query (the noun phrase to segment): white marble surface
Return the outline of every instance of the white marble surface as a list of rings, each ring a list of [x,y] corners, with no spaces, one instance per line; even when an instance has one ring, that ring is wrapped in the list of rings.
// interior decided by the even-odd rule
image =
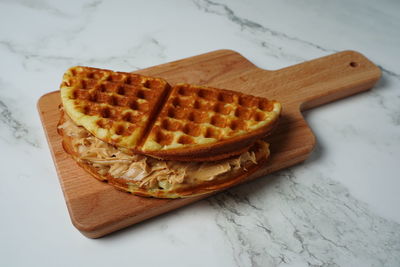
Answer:
[[[320,1],[205,0],[183,1],[90,1],[2,0],[0,4],[0,153],[2,171],[0,191],[0,266],[227,266],[400,266],[400,1],[387,1],[356,0]],[[372,91],[308,111],[305,115],[316,135],[319,144],[310,159],[300,165],[228,191],[217,196],[148,221],[98,240],[86,239],[71,225],[62,194],[35,106],[40,95],[58,88],[61,76],[68,67],[80,64],[126,71],[142,68],[222,48],[237,50],[261,68],[275,69],[347,49],[359,50],[383,69],[383,78]]]

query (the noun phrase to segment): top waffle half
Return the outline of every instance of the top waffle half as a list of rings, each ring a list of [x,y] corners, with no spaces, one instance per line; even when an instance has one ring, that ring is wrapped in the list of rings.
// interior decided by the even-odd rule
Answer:
[[[233,91],[186,84],[178,84],[171,89],[168,83],[163,79],[148,77],[136,74],[116,72],[85,67],[73,67],[65,73],[61,87],[61,95],[64,108],[66,112],[75,123],[84,127],[96,137],[108,143],[140,153],[163,159],[190,161],[200,160],[205,161],[225,158],[242,152],[250,146],[258,139],[266,135],[275,126],[280,114],[281,106],[278,102]]]
[[[71,119],[77,124],[85,128],[96,137],[108,143],[121,147],[132,149],[136,149],[143,138],[144,134],[160,103],[164,99],[169,87],[168,83],[162,79],[148,77],[140,75],[78,66],[70,69],[64,74],[63,81],[61,85],[61,96],[64,109]]]

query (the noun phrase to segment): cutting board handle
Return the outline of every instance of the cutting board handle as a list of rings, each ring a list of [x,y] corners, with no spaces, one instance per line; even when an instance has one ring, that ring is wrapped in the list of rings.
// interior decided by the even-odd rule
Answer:
[[[338,53],[302,63],[278,70],[274,71],[267,71],[264,73],[265,77],[263,84],[269,87],[273,87],[275,92],[283,90],[288,97],[282,101],[292,104],[301,110],[305,110],[339,99],[372,88],[381,76],[381,70],[363,55],[354,51],[344,51]]]

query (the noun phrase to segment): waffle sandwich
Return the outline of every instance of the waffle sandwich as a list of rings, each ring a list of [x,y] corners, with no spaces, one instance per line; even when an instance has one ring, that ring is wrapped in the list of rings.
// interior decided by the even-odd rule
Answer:
[[[143,196],[170,198],[184,197],[208,193],[228,187],[238,183],[260,167],[269,155],[268,144],[262,140],[276,125],[282,108],[278,102],[232,91],[187,84],[178,84],[172,87],[163,79],[127,73],[78,66],[70,69],[65,73],[60,87],[62,104],[60,121],[58,131],[62,135],[64,148],[82,167],[99,180],[108,182],[119,189]]]

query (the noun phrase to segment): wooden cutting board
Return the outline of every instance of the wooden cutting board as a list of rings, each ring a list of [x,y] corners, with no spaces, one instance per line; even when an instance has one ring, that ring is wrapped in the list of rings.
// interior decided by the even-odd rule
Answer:
[[[293,165],[306,159],[312,151],[316,141],[314,136],[303,117],[301,111],[369,89],[378,81],[381,75],[380,69],[361,54],[353,51],[345,51],[275,71],[269,71],[258,68],[238,53],[230,50],[220,50],[137,71],[137,73],[165,78],[171,84],[182,82],[205,85],[235,90],[280,101],[283,105],[283,113],[278,127],[268,139],[271,144],[271,156],[268,163],[247,179],[250,180]],[[76,164],[61,146],[61,139],[56,130],[59,115],[58,106],[60,102],[59,92],[52,92],[41,97],[38,102],[38,108],[62,187],[72,222],[76,228],[88,237],[97,238],[112,232],[207,197],[203,196],[191,198],[170,200],[138,197],[130,194],[118,191],[111,186],[93,178]]]

